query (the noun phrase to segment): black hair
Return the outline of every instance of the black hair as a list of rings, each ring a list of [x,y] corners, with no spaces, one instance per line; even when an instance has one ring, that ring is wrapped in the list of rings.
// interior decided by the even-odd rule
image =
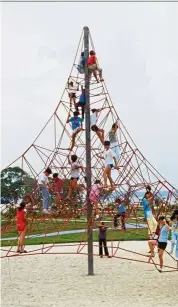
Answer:
[[[101,222],[101,225],[104,225],[104,222]]]
[[[97,110],[98,109],[91,109],[92,113],[95,113]]]
[[[104,146],[110,146],[110,141],[104,141]]]
[[[84,56],[84,52],[81,52],[81,56]]]
[[[151,192],[151,186],[149,185],[146,186],[146,191],[149,192]]]
[[[170,221],[174,220],[176,215],[178,215],[178,209],[175,209],[175,210],[172,215],[170,219],[172,220]]]
[[[69,84],[70,84],[72,87],[74,83],[73,82],[72,80]]]
[[[58,173],[54,173],[53,176],[53,178],[58,178]]]
[[[161,215],[163,216],[159,216],[158,221],[161,221],[166,220],[166,222],[169,226],[169,221],[167,220],[165,216]]]
[[[79,112],[78,111],[74,111],[73,114],[74,116],[78,116],[79,114]]]
[[[76,162],[78,158],[77,155],[71,155],[71,158],[72,162]]]
[[[117,126],[118,128],[118,124],[116,123],[115,122],[112,126],[112,130],[113,129]]]
[[[24,209],[26,205],[27,204],[23,201],[24,202],[21,202],[18,208],[18,211],[20,211]]]
[[[95,51],[91,50],[89,54],[91,55],[95,55]]]
[[[50,168],[49,167],[44,171],[47,172],[49,175],[52,174],[52,172]]]
[[[99,180],[95,180],[94,184],[100,184],[102,182]]]
[[[122,200],[120,198],[116,198],[115,201],[116,202],[120,202]]]

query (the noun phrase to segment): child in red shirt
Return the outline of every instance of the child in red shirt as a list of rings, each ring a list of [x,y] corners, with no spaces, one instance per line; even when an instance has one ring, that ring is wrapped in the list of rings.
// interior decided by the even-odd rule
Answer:
[[[54,172],[52,180],[54,185],[54,192],[56,193],[56,197],[60,199],[62,198],[63,191],[64,181],[65,180],[63,180],[59,178],[58,179],[58,175],[59,174],[55,173]]]
[[[16,219],[16,224],[19,235],[18,242],[18,247],[17,252],[21,253],[25,253],[28,252],[24,250],[24,242],[25,236],[27,225],[27,221],[25,216],[26,216],[25,206],[26,206],[25,202],[21,202],[21,203],[17,210]]]
[[[91,50],[90,53],[90,55],[88,59],[87,65],[88,65],[90,79],[93,72],[93,74],[97,82],[99,82],[97,76],[97,71],[99,72],[100,82],[104,81],[104,79],[102,77],[102,70],[103,69],[99,68],[97,59],[95,51]]]

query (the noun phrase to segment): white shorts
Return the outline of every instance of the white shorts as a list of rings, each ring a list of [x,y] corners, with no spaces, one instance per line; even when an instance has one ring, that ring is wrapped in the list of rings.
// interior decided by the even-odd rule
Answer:
[[[115,153],[117,162],[118,162],[120,155],[120,150],[118,142],[113,142],[115,143],[110,143],[110,147],[114,153]]]
[[[79,127],[75,129],[74,128],[72,135],[76,134],[76,132],[81,128]]]

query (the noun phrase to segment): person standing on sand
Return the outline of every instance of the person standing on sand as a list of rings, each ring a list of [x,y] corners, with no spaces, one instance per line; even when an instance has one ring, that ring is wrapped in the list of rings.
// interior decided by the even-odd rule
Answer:
[[[105,226],[104,222],[101,222],[100,226],[99,224],[99,254],[100,258],[103,258],[103,249],[102,244],[104,247],[105,256],[108,256],[106,257],[111,258],[111,256],[109,256],[108,247],[107,249],[106,233],[108,227],[106,226]]]
[[[17,210],[16,219],[16,223],[19,236],[18,241],[18,245],[17,252],[20,253],[27,253],[26,249],[25,251],[24,248],[24,243],[25,235],[27,227],[27,221],[25,216],[26,216],[25,206],[26,206],[25,202],[21,202]]]

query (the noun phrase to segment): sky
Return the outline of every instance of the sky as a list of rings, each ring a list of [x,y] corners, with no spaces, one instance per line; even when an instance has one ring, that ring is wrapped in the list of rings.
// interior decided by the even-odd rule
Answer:
[[[2,3],[1,24],[2,28],[1,35],[1,86],[2,90],[1,99],[2,104],[1,111],[1,163],[2,169],[22,154],[33,141],[53,112],[63,92],[74,58],[83,26],[87,25],[90,29],[106,84],[115,107],[119,116],[137,145],[144,155],[159,171],[170,182],[177,187],[178,183],[178,94],[178,17],[178,3],[79,3]]]

